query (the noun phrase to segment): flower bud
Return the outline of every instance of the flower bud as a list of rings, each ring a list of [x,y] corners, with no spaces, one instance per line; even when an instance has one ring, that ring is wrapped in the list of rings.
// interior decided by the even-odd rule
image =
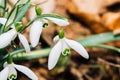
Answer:
[[[59,30],[58,35],[59,33],[59,37],[60,39],[64,38],[64,31],[63,30]]]
[[[35,9],[37,15],[40,16],[42,12],[42,9],[40,7],[36,6]]]
[[[21,30],[23,26],[22,24],[18,24],[15,28],[17,32]]]

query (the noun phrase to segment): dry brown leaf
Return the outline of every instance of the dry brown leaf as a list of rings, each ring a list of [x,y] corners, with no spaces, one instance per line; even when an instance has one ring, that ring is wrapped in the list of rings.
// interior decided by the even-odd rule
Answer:
[[[101,22],[101,18],[98,14],[94,14],[83,11],[78,10],[80,9],[76,4],[75,2],[71,1],[68,3],[68,11],[72,14],[78,17],[88,25],[91,27],[91,28],[95,33],[99,33],[107,31],[107,30]]]
[[[97,14],[102,12],[105,11],[105,7],[106,7],[113,4],[117,2],[120,2],[120,0],[72,0],[72,2],[76,4],[76,7],[78,7],[78,11],[81,12],[92,14]]]
[[[115,33],[113,34],[117,34],[120,33],[120,13],[119,13],[108,12],[104,14],[102,18],[102,20],[105,26],[109,29]]]

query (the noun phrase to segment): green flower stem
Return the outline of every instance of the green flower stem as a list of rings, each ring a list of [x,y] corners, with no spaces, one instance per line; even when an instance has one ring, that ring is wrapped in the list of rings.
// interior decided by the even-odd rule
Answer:
[[[47,49],[35,50],[37,51],[32,51],[29,53],[21,53],[14,55],[13,54],[13,59],[16,60],[27,60],[39,58],[43,57],[47,57],[49,54],[51,50],[51,48],[45,48]]]
[[[80,43],[85,47],[94,47],[103,48],[116,51],[119,52],[120,52],[120,49],[115,47],[106,45],[102,45],[102,43],[104,43],[114,41],[120,40],[120,35],[116,36],[114,36],[112,32],[107,32],[109,33],[104,33],[96,35],[91,36],[84,39],[78,40],[79,44]],[[35,51],[31,51],[31,52],[26,54],[25,52],[24,54],[25,50],[26,49],[21,48],[23,49],[19,49],[14,51],[10,53],[11,55],[12,57],[13,55],[13,60],[26,60],[39,58],[43,57],[47,57],[48,56],[50,51],[51,51],[52,48],[48,48]],[[6,61],[8,54],[7,55],[3,57],[0,61],[1,61],[0,66],[2,65],[4,61]]]
[[[49,54],[52,48],[46,48],[48,49],[43,49],[35,51],[31,51],[31,52],[27,54],[23,53],[19,53],[18,55],[18,53],[14,53],[13,55],[13,59],[16,60],[26,60],[35,59],[43,57],[47,57]],[[97,45],[85,46],[88,47],[95,47],[107,49],[112,50],[118,52],[120,52],[120,49],[112,46],[102,45],[103,44],[99,44]]]
[[[12,64],[13,63],[13,59],[11,55],[8,53],[7,62],[8,64]]]
[[[115,47],[106,45],[102,45],[102,43],[110,42],[111,41],[115,41],[120,39],[120,36],[114,36],[112,32],[107,32],[109,33],[104,33],[96,35],[91,36],[84,39],[78,40],[79,44],[80,43],[85,47],[94,47],[103,48],[116,51],[119,52],[120,52],[120,49]],[[37,58],[44,57],[48,56],[49,52],[51,49],[52,48],[46,48],[48,49],[44,49],[32,52],[29,54],[25,54],[23,55],[22,53],[18,54],[17,53],[19,52],[15,53],[17,54],[16,56],[14,56],[15,61],[17,58],[17,60],[21,59],[19,60],[23,59],[21,60],[28,59],[33,59]],[[19,55],[19,57],[17,56],[18,55]]]
[[[33,23],[36,19],[35,17],[35,19],[31,21],[20,30],[19,32],[22,32],[23,31]]]
[[[24,52],[26,50],[23,48],[16,50],[10,53],[11,55],[12,56],[18,53]],[[0,61],[5,61],[7,58],[9,54],[6,54]]]
[[[120,39],[120,36],[114,36],[112,32],[107,32],[109,33],[104,33],[96,35],[91,36],[84,39],[78,40],[79,44],[80,43],[85,47],[96,47],[108,49],[113,50],[119,52],[120,52],[120,49],[118,48],[113,47],[113,46],[102,45],[102,43],[110,42],[111,41],[115,41]],[[51,49],[52,48],[49,48],[40,50],[36,51],[33,51],[27,54],[23,54],[22,52],[26,51],[23,49],[16,50],[9,54],[13,55],[17,55],[13,57],[15,58],[13,59],[18,59],[16,60],[23,59],[21,60],[28,59],[33,59],[45,56],[48,56],[49,52]],[[6,55],[2,60],[6,58],[8,56]],[[18,56],[19,54],[19,58]]]

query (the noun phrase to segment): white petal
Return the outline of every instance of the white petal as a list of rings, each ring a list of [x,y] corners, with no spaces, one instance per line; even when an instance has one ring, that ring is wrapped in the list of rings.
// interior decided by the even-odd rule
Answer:
[[[4,68],[7,67],[8,63],[6,61],[3,65]]]
[[[67,44],[73,49],[77,52],[82,56],[87,59],[89,58],[89,56],[87,52],[83,46],[79,43],[73,40],[71,40],[64,38]]]
[[[23,34],[18,33],[18,38],[19,36],[20,41],[24,47],[27,53],[30,52],[30,47],[26,38],[24,37],[26,36],[21,35]]]
[[[8,75],[9,71],[9,69],[10,68],[6,67],[0,72],[0,80],[7,80]]]
[[[12,23],[11,28],[15,29],[15,25],[13,24]]]
[[[11,32],[15,32],[15,35],[13,37],[12,40],[14,40],[17,37],[17,32],[14,25],[13,24],[14,28],[13,29],[11,29]],[[12,30],[14,30],[12,31]]]
[[[60,26],[65,26],[69,25],[69,24],[68,20],[60,19],[57,18],[45,17],[46,19],[50,20],[54,23]]]
[[[55,42],[57,42],[59,40],[59,36],[58,35],[54,37],[53,40]]]
[[[48,62],[48,69],[50,70],[54,68],[57,63],[58,60],[62,51],[62,45],[60,40],[52,49],[49,55]]]
[[[7,20],[6,18],[0,18],[0,24],[6,25],[5,24]]]
[[[9,31],[5,33],[4,32],[1,36],[0,34],[0,48],[3,48],[9,45],[10,43],[16,35],[18,33],[13,29]]]
[[[8,64],[7,68],[8,66],[9,68],[9,76],[7,77],[10,77],[13,73],[16,77],[14,79],[18,78],[17,77],[17,72],[14,67],[13,64]]]
[[[31,79],[34,80],[38,80],[37,76],[28,68],[24,66],[20,65],[13,64],[15,65],[13,66],[19,71],[23,73]]]
[[[40,36],[42,31],[42,27],[43,23],[40,21],[36,21],[31,25],[30,34],[30,41],[33,47],[37,46],[37,45],[39,42]]]
[[[40,20],[44,23],[48,23],[48,20],[44,19],[42,19]]]
[[[63,52],[66,48],[70,48],[69,47],[64,39],[61,39],[62,46],[62,50]]]
[[[37,17],[35,9],[35,7],[31,7],[29,12],[29,16],[30,20],[32,20]]]

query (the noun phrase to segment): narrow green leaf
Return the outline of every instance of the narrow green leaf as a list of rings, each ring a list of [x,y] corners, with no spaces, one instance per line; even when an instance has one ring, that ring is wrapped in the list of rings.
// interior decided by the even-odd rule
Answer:
[[[115,51],[120,52],[120,49],[113,46],[103,45],[103,43],[114,41],[120,40],[120,35],[116,36],[114,36],[112,32],[106,32],[108,33],[104,33],[91,36],[84,39],[78,40],[79,44],[80,43],[85,47],[94,47],[103,48]],[[23,49],[19,49],[14,51],[10,53],[11,55],[12,57],[13,55],[14,60],[26,60],[39,58],[43,57],[47,57],[48,56],[50,51],[51,51],[51,48],[43,49],[35,51],[32,51],[29,53],[28,54],[24,53],[25,49],[21,48]],[[5,57],[1,59],[1,61],[0,65],[5,61],[8,55],[5,55],[7,56],[3,56]]]
[[[40,50],[32,51],[29,53],[28,54],[24,53],[20,53],[13,56],[14,60],[24,60],[22,59],[27,60],[34,59],[43,57],[47,57],[49,54],[51,50],[51,48],[48,48]]]
[[[79,40],[77,41],[79,42],[84,46],[89,46],[97,44],[100,44],[108,42],[120,40],[120,35],[116,36],[113,36],[115,35],[111,32],[107,32],[107,33],[98,34],[96,35],[90,36],[86,38]]]
[[[113,46],[103,45],[103,43],[114,41],[120,40],[120,35],[116,36],[114,36],[112,32],[106,32],[108,33],[104,33],[91,36],[84,39],[81,39],[77,41],[80,43],[85,47],[94,47],[103,48],[115,51],[120,52],[120,49]],[[24,54],[23,56],[23,53],[18,54],[14,56],[15,61],[16,59],[18,60],[21,59],[19,60],[24,59],[26,59],[24,60],[29,59],[33,59],[43,57],[45,57],[49,55],[49,50],[50,52],[51,48],[46,48],[48,49],[44,49],[32,52],[29,54]]]
[[[94,45],[94,44],[86,47],[93,47],[102,48],[110,50],[115,51],[119,53],[120,53],[120,49],[113,46],[106,45],[100,44],[96,44]]]
[[[15,22],[18,22],[22,20],[22,19],[25,15],[30,6],[30,4],[26,4],[24,5],[18,9],[18,12],[15,19]]]
[[[0,14],[3,14],[5,10],[6,6],[6,0],[0,0]]]

